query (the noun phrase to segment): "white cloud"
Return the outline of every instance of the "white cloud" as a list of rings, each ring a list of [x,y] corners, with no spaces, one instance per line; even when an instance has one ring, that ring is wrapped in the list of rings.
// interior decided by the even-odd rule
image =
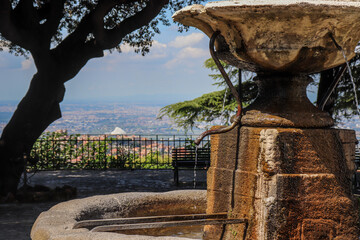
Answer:
[[[175,65],[176,67],[176,65],[179,61],[180,60],[176,58],[174,59],[173,59],[169,61],[166,63],[165,62],[165,67],[168,68],[173,68]]]
[[[199,58],[204,57],[208,55],[208,51],[205,50],[205,49],[189,47],[186,47],[179,52],[178,57],[182,59],[189,58]]]
[[[181,48],[190,46],[194,45],[202,40],[204,36],[204,34],[200,33],[192,33],[192,34],[185,36],[179,36],[174,39],[176,40],[171,41],[169,44],[170,47]]]
[[[162,43],[159,42],[155,40],[154,42],[153,40],[152,47],[150,48],[159,49],[165,48],[168,46],[166,44]]]
[[[121,52],[126,54],[134,51],[134,47],[133,49],[129,44],[125,43],[127,44],[123,44],[119,47],[121,48]]]
[[[101,68],[109,72],[114,71],[120,67],[118,66],[125,63],[130,64],[136,63],[137,65],[140,61],[143,62],[147,62],[151,61],[155,59],[163,59],[168,57],[167,45],[156,40],[152,42],[150,52],[143,56],[139,53],[134,53],[134,48],[129,45],[125,43],[121,45],[121,53],[119,54],[115,51],[111,54],[107,50],[104,54],[106,58],[103,65],[101,65]],[[91,67],[87,67],[88,69]]]
[[[191,59],[204,58],[204,59],[209,57],[209,54],[207,50],[199,48],[189,47],[187,47],[182,49],[174,56],[176,57],[164,64],[167,68],[171,68],[175,66],[179,63],[183,62],[189,59]]]
[[[167,53],[165,52],[160,52],[150,51],[150,53],[149,53],[144,56],[140,55],[142,54],[137,54],[131,57],[131,59],[136,60],[145,60],[143,61],[154,59],[158,59],[165,58],[167,57]]]
[[[153,51],[160,50],[158,49],[163,49],[167,47],[167,45],[163,43],[161,43],[155,40],[155,41],[152,42],[152,46],[150,48],[150,54]],[[120,46],[121,48],[121,52],[125,54],[130,53],[134,53],[134,49],[136,48],[131,47],[129,44],[125,43]]]
[[[30,69],[30,68],[33,64],[33,60],[34,59],[31,58],[27,59],[21,62],[21,69],[24,70]]]
[[[131,57],[132,59],[137,60],[142,60],[157,59],[164,58],[168,56],[167,45],[163,43],[161,43],[157,41],[153,41],[152,45],[150,49],[150,52],[143,56],[141,54],[137,54]]]

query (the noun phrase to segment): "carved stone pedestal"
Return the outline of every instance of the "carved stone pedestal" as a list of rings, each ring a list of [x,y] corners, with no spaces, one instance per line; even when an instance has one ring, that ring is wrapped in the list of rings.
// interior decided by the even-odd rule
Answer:
[[[305,96],[306,78],[302,77],[276,77],[272,79],[259,77],[259,97],[247,110],[243,120],[243,126],[225,134],[212,136],[211,166],[208,173],[207,213],[228,212],[230,217],[248,219],[248,225],[205,226],[205,239],[290,240],[318,240],[322,239],[351,240],[358,239],[359,234],[358,221],[358,211],[356,200],[352,195],[351,178],[354,170],[355,132],[350,130],[341,130],[329,128],[331,118],[311,105]]]
[[[241,127],[240,137],[237,129],[225,134],[212,137],[212,165],[208,172],[208,199],[207,213],[228,212],[232,217],[249,219],[246,237],[244,237],[245,224],[233,225],[227,225],[224,230],[221,226],[212,226],[206,227],[206,239],[224,239],[272,240],[277,239],[308,240],[331,239],[357,239],[359,230],[357,226],[358,216],[356,202],[351,193],[351,177],[354,167],[352,163],[354,156],[355,132],[347,130],[321,129],[268,128]],[[236,151],[237,144],[240,151]]]

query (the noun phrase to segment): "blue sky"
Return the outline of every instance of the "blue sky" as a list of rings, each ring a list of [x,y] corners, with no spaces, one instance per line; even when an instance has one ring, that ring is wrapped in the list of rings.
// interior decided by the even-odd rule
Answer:
[[[153,103],[164,105],[181,101],[192,99],[201,95],[218,89],[212,85],[213,81],[208,75],[212,72],[203,66],[205,60],[211,57],[208,50],[209,38],[199,30],[192,28],[188,32],[178,33],[176,24],[173,24],[169,27],[161,26],[161,35],[156,35],[150,53],[144,56],[135,53],[128,45],[122,45],[122,53],[115,52],[111,54],[106,51],[104,57],[90,60],[75,78],[66,83],[66,93],[63,103],[82,101],[94,101],[98,102],[107,101],[123,103]],[[3,50],[0,54],[0,81],[1,85],[0,92],[0,101],[14,101],[19,102],[26,92],[32,77],[36,70],[32,59],[26,59],[21,56],[15,56]],[[310,92],[310,99],[314,101],[315,95]]]
[[[162,103],[167,104],[194,98],[208,92],[216,90],[211,78],[207,75],[211,72],[203,67],[204,61],[211,56],[208,51],[208,36],[193,28],[189,32],[179,33],[176,26],[167,27],[162,27],[162,33],[155,37],[150,53],[144,57],[135,53],[128,45],[122,45],[122,53],[113,53],[105,52],[105,57],[90,60],[78,75],[66,84],[66,93],[64,102],[79,101],[110,101],[148,103]],[[1,78],[0,101],[20,101],[26,92],[33,74],[35,73],[36,69],[31,58],[17,57],[3,50],[0,54],[0,68]]]

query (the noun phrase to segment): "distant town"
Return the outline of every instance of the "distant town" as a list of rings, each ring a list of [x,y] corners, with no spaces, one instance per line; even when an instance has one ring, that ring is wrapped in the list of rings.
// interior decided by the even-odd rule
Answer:
[[[183,134],[186,132],[182,129],[177,129],[170,119],[166,118],[157,120],[157,116],[162,106],[155,104],[132,104],[112,103],[108,102],[102,103],[81,103],[71,103],[61,104],[62,113],[63,117],[49,126],[46,131],[66,130],[68,134],[109,134],[117,128],[122,129],[126,134],[135,135],[164,135]],[[13,102],[0,102],[0,134],[12,115],[16,108],[17,103]],[[359,117],[355,117],[351,120],[346,120],[337,126],[341,128],[357,130],[358,139],[360,137],[360,122]],[[204,129],[195,129],[188,134],[197,135],[204,131]]]
[[[134,134],[138,135],[145,134],[153,135],[157,134],[161,135],[178,134],[185,134],[184,130],[175,128],[170,119],[157,119],[157,116],[162,106],[157,105],[135,104],[105,103],[69,103],[61,105],[62,113],[62,118],[56,121],[48,127],[46,131],[66,130],[70,134],[108,134],[112,132],[117,128],[121,128],[127,134]],[[0,134],[16,109],[16,103],[0,103]],[[198,129],[193,134],[197,134],[203,131]]]

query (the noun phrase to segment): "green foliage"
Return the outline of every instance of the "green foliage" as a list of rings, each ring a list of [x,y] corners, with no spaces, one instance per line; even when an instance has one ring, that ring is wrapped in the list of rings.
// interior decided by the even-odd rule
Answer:
[[[36,163],[28,166],[28,170],[83,169],[137,169],[172,169],[171,160],[171,156],[156,150],[150,149],[144,154],[138,153],[144,148],[130,139],[118,138],[108,138],[104,136],[97,136],[95,139],[89,136],[85,137],[77,134],[69,135],[65,132],[45,132],[36,142],[33,147],[29,158],[38,160]]]
[[[159,158],[159,155],[162,154],[158,151],[148,153],[146,156],[144,156],[138,159],[135,159],[135,163],[137,163],[144,169],[172,169],[171,160],[169,156],[165,155]]]
[[[216,73],[208,75],[215,81],[214,85],[221,87],[225,87],[225,89],[208,93],[189,101],[180,102],[163,107],[160,111],[158,118],[166,116],[172,119],[177,126],[188,130],[204,122],[208,123],[220,118],[225,118],[225,124],[229,124],[230,116],[235,113],[237,105],[229,90],[221,74]],[[355,96],[353,86],[348,72],[346,72],[336,89],[336,97],[334,107],[333,118],[339,122],[345,118],[349,119],[358,114],[358,107],[355,102]],[[247,74],[251,76],[242,82],[242,92],[243,108],[248,105],[257,97],[257,88],[252,79],[254,75]],[[351,69],[355,84],[359,103],[360,101],[360,56],[358,53],[350,62]],[[234,67],[221,62],[225,70],[235,86],[238,88],[236,84],[238,77],[238,69]],[[213,71],[218,71],[217,67],[212,59],[207,59],[204,64],[205,67]],[[318,87],[318,82],[313,82],[313,86]]]
[[[160,111],[159,118],[167,116],[174,120],[176,125],[185,129],[193,128],[197,123],[206,122],[210,122],[218,118],[223,114],[223,115],[227,120],[234,111],[236,107],[236,102],[232,100],[231,96],[228,93],[225,99],[225,105],[223,113],[223,101],[225,93],[225,90],[222,90],[202,95],[202,96],[189,101],[180,102],[163,107]]]
[[[355,96],[353,86],[348,71],[346,71],[341,80],[336,90],[337,97],[335,101],[334,110],[334,117],[338,120],[341,118],[351,119],[354,115],[358,115],[358,107],[355,102]],[[360,56],[358,53],[350,62],[351,71],[353,76],[356,87],[356,92],[358,97],[358,101],[360,101]]]
[[[134,16],[141,15],[144,10],[153,2],[150,0],[132,0],[114,2],[98,0],[58,0],[55,4],[50,1],[40,0],[8,0],[14,11],[13,17],[18,27],[28,30],[33,30],[32,34],[36,35],[40,31],[48,31],[47,34],[51,34],[51,45],[55,48],[64,41],[64,39],[81,27],[81,23],[89,16],[96,17],[95,11],[101,14],[105,13],[101,20],[95,20],[94,26],[89,27],[89,31],[85,39],[86,43],[96,39],[96,28],[100,26],[106,30],[118,30],[123,22],[127,20],[133,20],[135,25],[137,20]],[[144,55],[149,52],[154,36],[160,33],[159,24],[169,26],[170,22],[167,16],[172,13],[188,5],[204,2],[204,0],[170,0],[160,11],[158,15],[152,19],[149,23],[139,27],[134,31],[127,34],[122,38],[122,42],[134,47],[135,52],[140,53]],[[0,51],[7,49],[11,54],[28,56],[29,53],[26,47],[17,45],[16,43],[2,36],[0,31]],[[120,44],[111,49],[121,52]],[[61,11],[60,18],[53,18],[54,12],[57,14]],[[54,26],[46,27],[47,23],[54,24],[56,19],[55,32]],[[188,29],[188,27],[180,26],[179,31]],[[148,17],[144,14],[144,18]]]
[[[217,72],[213,74],[209,74],[209,75],[215,82],[212,84],[219,87],[224,87],[226,88],[227,86],[224,80],[222,75],[218,72],[218,68],[212,58],[208,58],[204,63],[204,67],[209,69],[212,71]],[[234,85],[237,84],[239,70],[236,68],[232,66],[227,64],[224,62],[220,60],[221,63],[224,69],[227,73],[227,74],[232,81]]]
[[[202,145],[197,146],[195,143],[195,139],[190,138],[186,138],[185,141],[184,148],[187,149],[194,149],[198,147],[207,148],[211,149],[210,148],[210,141],[202,141]]]
[[[160,111],[158,118],[162,118],[166,116],[172,119],[177,126],[188,130],[204,122],[208,123],[220,118],[225,118],[225,124],[229,124],[231,116],[235,114],[237,109],[237,105],[236,101],[230,92],[221,74],[210,74],[209,76],[215,81],[214,85],[221,87],[225,87],[225,89],[208,93],[189,101],[180,102],[163,107]],[[249,78],[242,82],[242,98],[244,107],[251,103],[255,98],[257,94],[257,88],[254,82],[252,81],[253,75],[247,74],[251,76]],[[229,77],[232,81],[236,88],[238,88],[238,78],[239,70],[231,65],[227,65],[223,61],[222,64]],[[217,67],[212,59],[207,59],[203,65],[213,71],[217,71]]]
[[[46,132],[34,143],[33,150],[30,154],[31,159],[41,160],[34,166],[30,166],[33,168],[42,169],[44,168],[44,164],[46,161],[46,168],[51,169],[60,169],[66,167],[68,165],[65,159],[69,159],[74,155],[76,147],[76,140],[77,135],[73,135],[67,136],[67,132]]]

